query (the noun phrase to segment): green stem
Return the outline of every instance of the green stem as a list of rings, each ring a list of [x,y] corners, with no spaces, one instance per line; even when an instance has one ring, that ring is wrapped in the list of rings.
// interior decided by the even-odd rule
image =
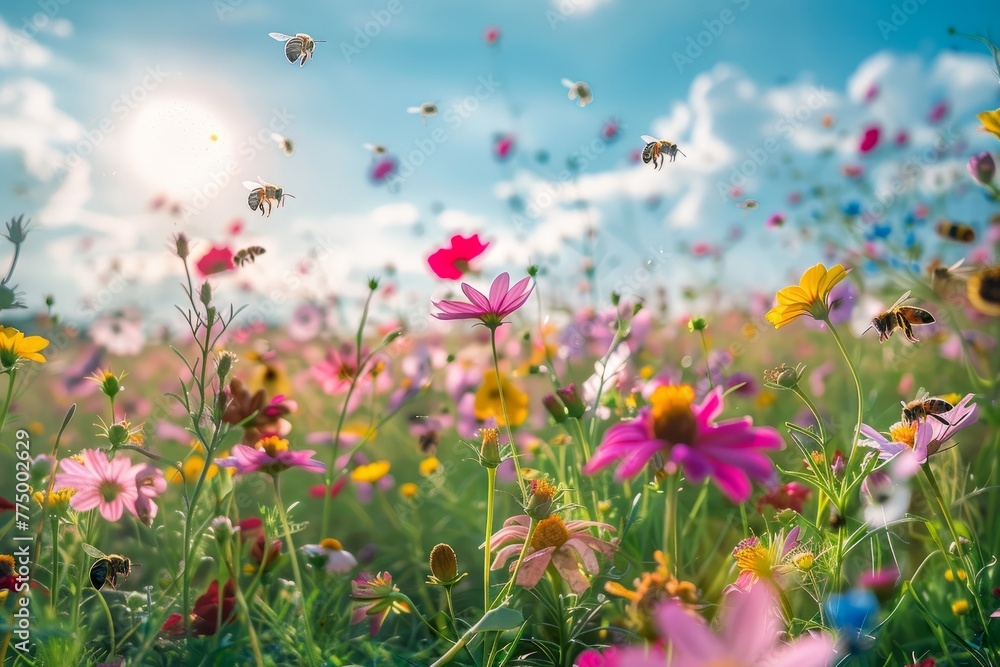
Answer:
[[[295,548],[289,523],[284,505],[280,495],[280,488],[278,474],[272,474],[272,480],[274,485],[275,497],[280,518],[288,546],[295,582],[301,596],[303,623],[306,641],[307,661],[308,665],[314,665],[315,651],[309,614],[309,600],[304,587],[297,556],[297,552]]]
[[[116,649],[115,631],[113,618],[108,605],[103,595],[100,591],[96,591],[95,595],[100,601],[105,613],[108,624],[109,630],[110,647],[108,655],[108,661],[115,659]]]
[[[241,588],[238,575],[235,571],[232,561],[231,544],[226,544],[222,550],[222,555],[233,585],[237,604],[241,613],[246,620],[247,627],[251,646],[257,667],[263,667],[264,665],[259,646],[257,635],[253,625],[249,608]]]
[[[704,329],[700,329],[699,332],[706,365],[706,374],[711,389],[715,388],[714,382],[711,373],[711,369],[709,359],[709,350],[706,337],[705,338]]]
[[[984,642],[990,650],[989,655],[998,655],[994,648],[988,625],[989,620],[984,611],[979,593],[975,588],[979,585],[976,581],[976,570],[968,553],[961,543],[961,538],[956,528],[948,505],[945,501],[929,461],[920,467],[934,496],[939,511],[948,528],[954,542],[957,554],[966,571],[966,584],[973,599],[983,630]],[[949,556],[946,551],[945,557]]]
[[[848,366],[852,376],[856,391],[857,405],[857,414],[854,431],[850,445],[850,449],[844,477],[845,483],[848,478],[847,471],[851,470],[851,465],[855,456],[856,450],[856,444],[858,440],[863,417],[863,398],[861,386],[856,368],[848,352],[835,328],[830,322],[829,317],[822,319],[834,338],[840,351]],[[842,507],[843,502],[837,504]]]
[[[516,584],[516,580],[522,564],[533,539],[538,522],[530,518],[528,533],[519,555],[518,559],[515,564],[511,577],[493,603],[494,605],[505,597],[513,588]]]
[[[679,484],[679,472],[667,474],[667,491],[665,497],[664,526],[664,550],[670,557],[674,566],[674,571],[678,574],[681,561],[681,556],[679,552],[679,543],[677,525],[677,511]]]
[[[490,602],[490,583],[491,547],[492,529],[494,514],[495,496],[496,468],[487,468],[488,482],[487,513],[485,532],[484,559],[484,568],[483,572],[484,582],[484,614],[489,610]]]
[[[501,379],[497,349],[496,344],[496,330],[494,327],[491,331],[491,347],[493,358],[494,369],[496,376],[498,394],[500,399],[501,406],[507,438],[515,468],[518,483],[522,496],[522,502],[527,503],[528,498],[523,476],[522,477],[518,453],[518,449],[513,439]]]
[[[51,609],[55,611],[58,594],[58,566],[59,562],[58,539],[58,516],[53,514],[50,522],[52,535],[52,566],[50,590],[49,592]],[[51,510],[50,499],[47,495],[43,500],[46,509]]]
[[[0,414],[0,432],[1,434],[6,424],[6,423],[14,391],[14,387],[16,370],[12,368],[8,372],[9,377],[7,393],[2,410]]]

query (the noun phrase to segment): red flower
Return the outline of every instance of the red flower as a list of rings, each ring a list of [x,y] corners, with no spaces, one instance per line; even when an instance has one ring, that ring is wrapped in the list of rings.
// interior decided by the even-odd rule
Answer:
[[[391,156],[386,155],[373,163],[370,175],[371,180],[376,183],[381,183],[387,180],[396,171],[397,165],[396,159]]]
[[[233,259],[233,252],[230,248],[223,246],[214,246],[196,262],[195,266],[198,273],[202,278],[218,273],[233,270],[235,266]]]
[[[760,514],[765,505],[771,505],[778,511],[789,509],[801,514],[804,502],[810,497],[810,489],[796,482],[789,482],[759,498],[757,502],[757,510]]]
[[[489,45],[494,45],[498,43],[502,34],[500,29],[494,26],[487,27],[484,32],[484,41]]]
[[[515,139],[513,135],[509,134],[500,134],[495,137],[493,149],[495,157],[501,161],[505,161],[513,155],[515,144]]]
[[[935,124],[939,123],[947,115],[948,109],[948,105],[946,101],[941,101],[934,106],[930,112],[928,118],[928,122]]]
[[[862,153],[868,153],[875,149],[879,141],[881,132],[879,126],[870,126],[865,130],[859,146],[859,151]]]
[[[449,247],[438,249],[427,258],[431,269],[439,278],[453,280],[460,279],[469,268],[469,262],[483,253],[490,244],[481,242],[477,233],[467,237],[456,235],[451,238]]]
[[[16,509],[16,505],[1,496],[0,497],[0,512],[8,511],[12,511]]]
[[[325,485],[315,485],[309,488],[308,495],[313,498],[324,498],[327,493],[328,492],[331,498],[337,497],[346,485],[349,477],[345,476],[339,479],[330,486],[328,491],[328,487]]]
[[[218,631],[219,609],[220,605],[218,587],[218,582],[213,580],[206,593],[197,598],[194,605],[194,612],[189,616],[195,636],[208,636],[213,635]],[[228,624],[235,620],[235,592],[232,580],[228,580],[224,587],[221,604],[223,624]],[[169,637],[178,637],[183,635],[184,631],[183,616],[177,612],[170,615],[161,627],[160,632]]]

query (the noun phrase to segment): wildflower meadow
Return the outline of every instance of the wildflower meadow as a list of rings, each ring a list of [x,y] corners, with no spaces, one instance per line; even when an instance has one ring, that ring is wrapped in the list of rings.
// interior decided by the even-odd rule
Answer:
[[[740,0],[714,7],[637,9],[619,0],[559,0],[532,8],[370,3],[361,10],[234,0],[154,8],[59,1],[0,6],[0,168],[6,176],[0,268],[0,664],[5,667],[468,665],[477,667],[1000,666],[1000,184],[1000,49],[987,37],[1000,15],[988,4],[856,3],[803,22],[805,35],[788,36],[806,58],[774,51],[793,18]],[[808,46],[837,38],[844,52]],[[629,50],[640,27],[648,50]]]

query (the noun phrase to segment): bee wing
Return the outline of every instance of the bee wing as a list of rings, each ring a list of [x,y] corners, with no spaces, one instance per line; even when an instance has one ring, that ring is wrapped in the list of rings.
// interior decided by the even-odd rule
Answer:
[[[920,387],[917,392],[915,396],[915,400],[922,401],[927,400],[930,396],[929,392],[923,387]]]
[[[244,187],[251,191],[259,189],[263,187],[263,182],[243,181],[242,183]]]
[[[908,299],[912,291],[908,290],[898,299],[897,299],[895,303],[886,310],[890,311],[895,309]]]
[[[420,106],[412,106],[407,108],[407,113],[416,114],[418,114],[422,112],[422,107]]]
[[[86,553],[93,558],[98,559],[104,559],[108,556],[102,552],[98,549],[89,544],[83,543],[82,547],[85,553]]]
[[[964,262],[966,258],[963,258],[965,257],[961,258],[947,269],[950,272],[954,271],[960,267]]]
[[[571,88],[575,86],[575,82],[572,81],[566,78],[562,78],[561,80],[561,84],[566,87]]]
[[[641,140],[648,144],[651,143],[655,143],[659,140],[649,135],[641,135]]]
[[[278,41],[286,42],[294,37],[278,32],[272,32],[268,34],[272,38]]]
[[[912,307],[900,307],[897,312],[907,321],[911,324],[930,324],[935,322],[935,319],[931,313],[924,309]]]

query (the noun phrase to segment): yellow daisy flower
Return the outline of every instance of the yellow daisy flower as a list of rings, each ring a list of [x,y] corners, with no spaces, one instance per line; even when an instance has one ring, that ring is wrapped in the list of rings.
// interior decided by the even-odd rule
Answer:
[[[524,423],[528,414],[528,395],[521,391],[509,380],[502,375],[498,384],[496,372],[488,372],[485,376],[482,384],[475,395],[474,409],[475,417],[480,420],[485,420],[491,417],[495,418],[498,426],[505,426],[505,421],[500,396],[501,386],[511,426],[518,426]]]
[[[776,295],[778,303],[766,315],[766,319],[777,328],[784,326],[799,317],[805,315],[817,320],[825,320],[829,314],[829,293],[849,272],[840,264],[833,266],[829,270],[821,263],[813,266],[804,273],[798,285],[794,285],[780,289]]]
[[[1000,139],[1000,108],[990,111],[985,111],[979,114],[978,117],[983,126],[980,130],[991,133],[999,139]]]
[[[371,463],[357,466],[351,473],[352,479],[357,482],[366,482],[374,484],[384,477],[390,470],[391,466],[389,462],[385,460],[380,460]]]
[[[25,337],[22,332],[12,327],[0,327],[0,365],[6,369],[12,368],[21,359],[42,363],[46,362],[45,357],[38,353],[49,345],[49,341],[41,336],[31,336]]]

